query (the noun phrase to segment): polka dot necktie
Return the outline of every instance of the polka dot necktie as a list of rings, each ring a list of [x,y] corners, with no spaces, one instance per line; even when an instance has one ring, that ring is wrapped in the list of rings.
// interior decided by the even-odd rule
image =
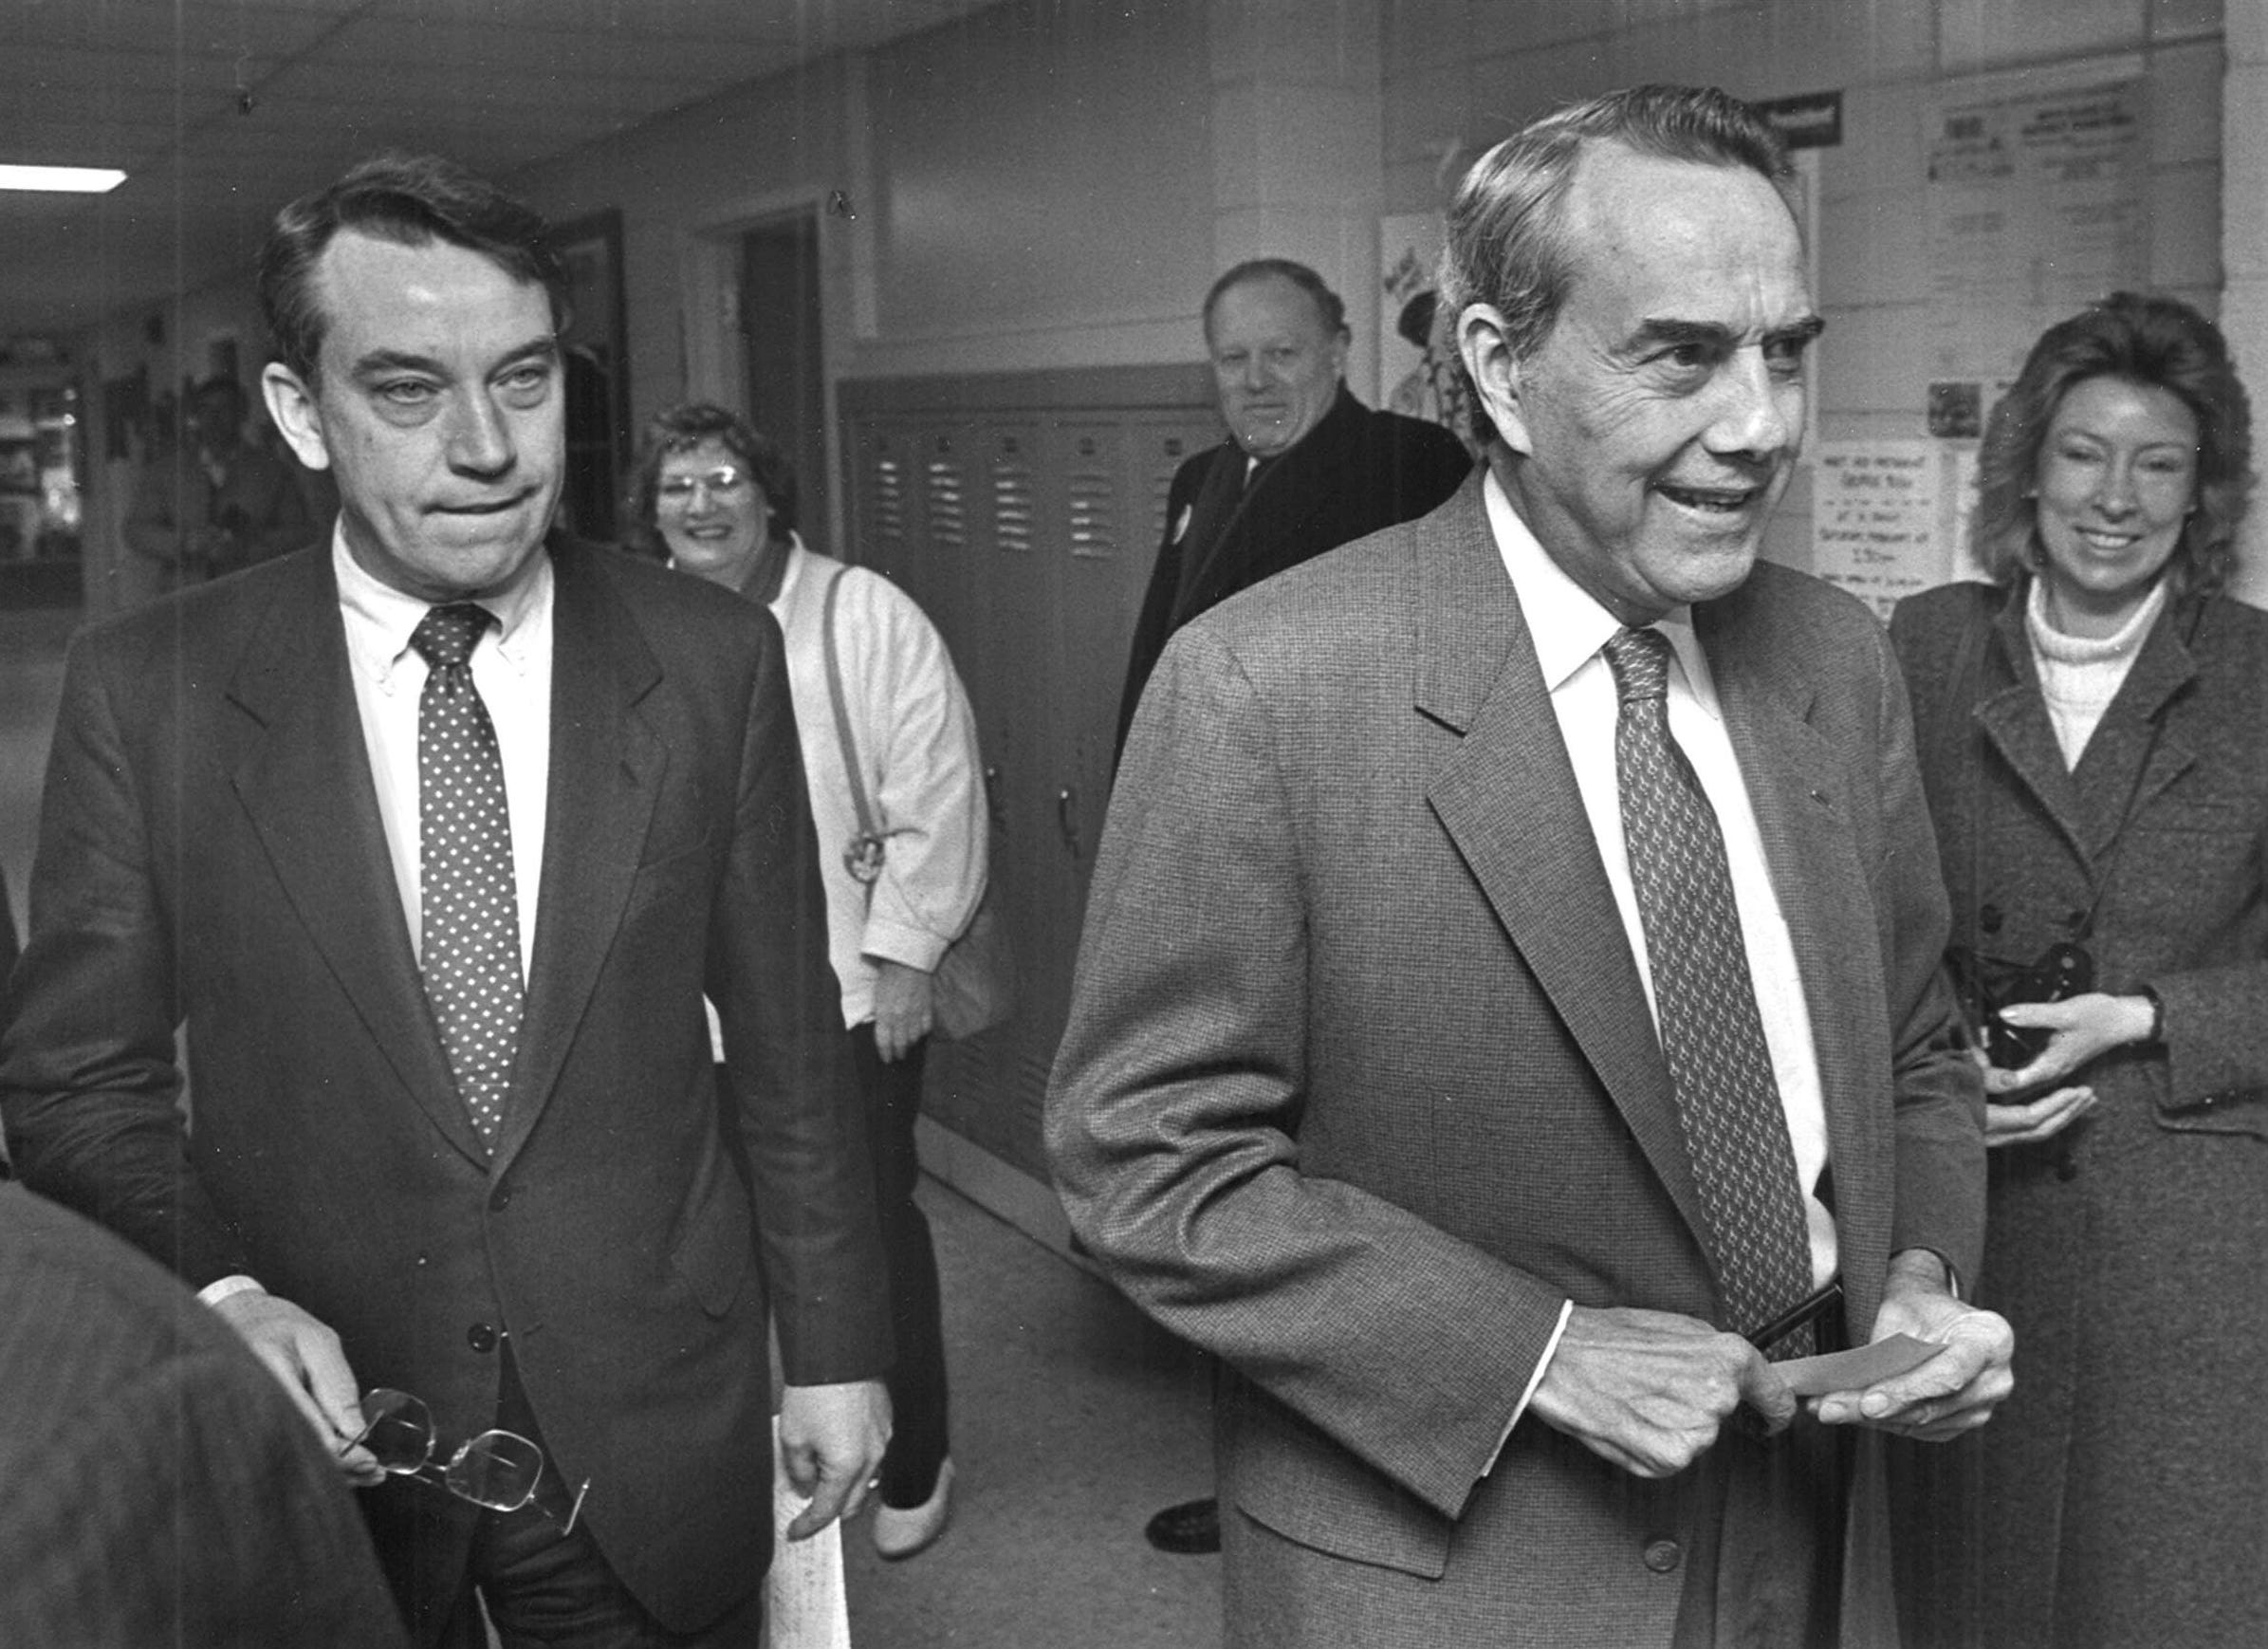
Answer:
[[[1602,649],[1620,692],[1616,751],[1621,813],[1655,996],[1656,1011],[1684,1138],[1695,1175],[1717,1276],[1734,1331],[1751,1331],[1803,1299],[1812,1289],[1808,1225],[1785,1118],[1759,1014],[1722,833],[1713,809],[1669,728],[1666,698],[1670,644],[1658,631],[1625,629]],[[1807,1326],[1766,1349],[1775,1359],[1809,1354],[1815,1341]]]
[[[524,1002],[514,875],[507,796],[498,742],[470,669],[470,656],[493,616],[475,604],[453,604],[431,609],[410,639],[430,668],[419,704],[419,774],[421,971],[456,1084],[484,1145],[493,1147],[519,1039]]]

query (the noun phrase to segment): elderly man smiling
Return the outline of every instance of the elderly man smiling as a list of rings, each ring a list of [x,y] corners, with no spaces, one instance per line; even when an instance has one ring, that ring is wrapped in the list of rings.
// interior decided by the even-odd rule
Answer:
[[[2010,1388],[2008,1326],[1957,1298],[1979,1252],[1983,1195],[1981,1089],[1936,966],[1947,920],[1898,676],[1878,625],[1850,597],[1757,558],[1801,431],[1803,353],[1818,330],[1777,138],[1749,109],[1717,91],[1648,86],[1547,116],[1480,160],[1452,203],[1444,287],[1488,462],[1434,514],[1338,550],[1187,623],[1166,648],[1134,726],[1106,827],[1047,1123],[1054,1167],[1074,1228],[1128,1294],[1229,1370],[1217,1406],[1228,1640],[1239,1645],[1807,1645],[1895,1640],[1871,1505],[1872,1428],[1936,1439],[1980,1425]],[[1850,1341],[1872,1373],[1795,1363]]]

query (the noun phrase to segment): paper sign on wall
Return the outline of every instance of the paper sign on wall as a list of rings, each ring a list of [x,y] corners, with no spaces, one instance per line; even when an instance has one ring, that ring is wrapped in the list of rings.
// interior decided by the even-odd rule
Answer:
[[[1868,601],[1885,621],[1898,599],[1946,581],[1951,562],[1940,519],[1941,458],[1931,442],[1920,440],[1828,441],[1819,448],[1813,479],[1814,572]]]
[[[1928,115],[1927,214],[1934,304],[1930,331],[1938,378],[1978,380],[2008,375],[2041,328],[2116,288],[2141,285],[2147,278],[2148,152],[2142,80],[2108,74],[2057,88],[2022,91],[1949,87],[1940,93]]]

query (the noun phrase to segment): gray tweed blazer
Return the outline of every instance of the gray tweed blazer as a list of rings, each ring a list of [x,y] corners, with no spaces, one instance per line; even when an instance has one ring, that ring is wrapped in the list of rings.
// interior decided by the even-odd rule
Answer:
[[[1047,1118],[1052,1158],[1073,1225],[1119,1286],[1163,1324],[1226,1361],[1219,1417],[1232,1643],[1669,1643],[1688,1551],[1723,1498],[1713,1462],[1662,1483],[1632,1478],[1531,1417],[1505,1433],[1566,1302],[1720,1315],[1666,1067],[1519,605],[1488,529],[1478,474],[1439,510],[1313,561],[1192,621],[1169,645],[1134,727],[1106,827]],[[1973,1270],[1983,1218],[1980,1098],[1937,968],[1947,920],[1900,679],[1878,624],[1851,598],[1786,569],[1761,565],[1740,590],[1696,613],[1798,956],[1822,1075],[1851,1334],[1865,1338],[1891,1251],[1925,1245]],[[1241,1514],[1287,1542],[1266,1565],[1244,1563]],[[1872,1547],[1853,1584],[1876,1578]]]

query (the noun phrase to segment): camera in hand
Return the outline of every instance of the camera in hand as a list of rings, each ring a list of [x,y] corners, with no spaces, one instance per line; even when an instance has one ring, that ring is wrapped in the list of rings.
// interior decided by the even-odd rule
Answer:
[[[1974,960],[1971,978],[1983,1047],[1991,1065],[2011,1070],[2031,1064],[2042,1052],[2054,1032],[2045,1028],[2020,1028],[2004,1023],[2000,1016],[2001,1009],[2017,1003],[2058,1002],[2094,989],[2094,965],[2091,954],[2079,942],[2062,941],[2051,945],[2029,966],[2002,963],[1981,957]]]

